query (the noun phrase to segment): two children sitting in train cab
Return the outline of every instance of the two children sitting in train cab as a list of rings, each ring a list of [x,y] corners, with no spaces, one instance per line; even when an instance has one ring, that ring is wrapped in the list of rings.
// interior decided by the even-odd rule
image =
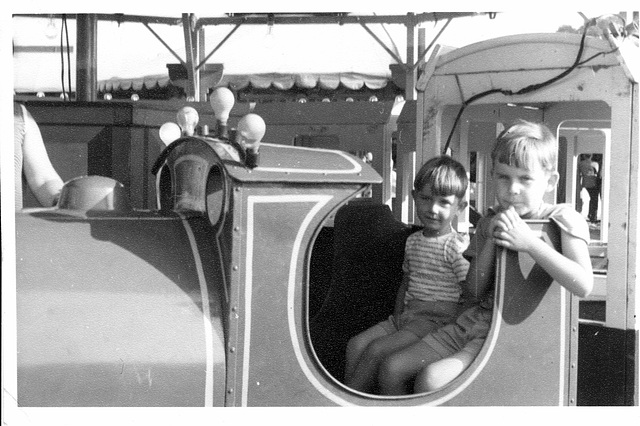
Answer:
[[[401,395],[434,391],[448,384],[465,370],[478,355],[490,331],[494,305],[494,275],[497,247],[526,253],[558,283],[577,297],[586,297],[593,288],[593,273],[588,250],[589,230],[585,219],[569,204],[546,204],[543,196],[554,189],[560,177],[556,169],[558,146],[556,138],[545,125],[519,120],[498,136],[491,155],[493,182],[497,202],[478,223],[470,243],[467,237],[452,230],[451,221],[467,206],[464,197],[468,184],[466,172],[461,164],[447,156],[436,157],[424,164],[415,179],[413,193],[417,214],[424,227],[407,238],[403,268],[404,277],[397,296],[395,312],[387,319],[351,338],[346,349],[345,384],[359,391],[387,395]],[[526,223],[526,219],[548,219],[559,226],[562,252],[557,251],[541,239]]]

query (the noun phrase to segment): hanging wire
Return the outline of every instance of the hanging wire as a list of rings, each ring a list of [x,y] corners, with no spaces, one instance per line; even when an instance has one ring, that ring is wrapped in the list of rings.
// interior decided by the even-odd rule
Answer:
[[[543,82],[530,85],[523,88],[515,92],[511,90],[501,89],[492,89],[476,94],[463,103],[456,117],[453,125],[448,137],[442,153],[445,154],[449,148],[453,134],[462,115],[466,107],[477,100],[494,93],[500,93],[508,96],[524,94],[538,90],[559,80],[566,76],[579,66],[593,59],[598,56],[611,53],[617,50],[617,48],[607,52],[600,52],[582,61],[581,62],[587,31],[589,27],[596,24],[596,18],[585,23],[577,56],[573,64],[566,70],[554,77]]]
[[[63,14],[63,20],[65,31],[66,43],[67,65],[68,86],[69,90],[69,95],[68,100],[71,100],[71,68],[70,51],[70,47],[68,29],[67,18],[66,14]],[[64,99],[67,100],[67,98]]]
[[[65,86],[65,73],[64,50],[63,38],[64,30],[64,20],[63,18],[60,33],[60,42],[61,72],[61,76],[62,96],[64,100],[66,98],[65,93],[66,95]]]
[[[61,21],[60,44],[61,66],[61,75],[62,97],[65,102],[71,99],[71,71],[70,48],[67,18],[66,14],[63,14]],[[66,71],[68,86],[68,91],[65,85],[65,39],[66,41],[66,54],[67,58]]]

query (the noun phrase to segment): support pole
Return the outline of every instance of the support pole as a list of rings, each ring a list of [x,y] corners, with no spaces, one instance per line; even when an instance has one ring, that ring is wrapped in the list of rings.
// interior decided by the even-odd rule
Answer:
[[[415,87],[416,83],[416,70],[413,66],[415,59],[415,29],[416,25],[414,21],[410,19],[407,23],[407,55],[405,71],[405,100],[416,100],[416,94]]]
[[[77,39],[76,43],[77,47],[76,60],[76,101],[93,101],[97,100],[97,18],[95,14],[78,14],[76,19],[77,25]]]
[[[199,72],[196,70],[196,66],[198,54],[198,40],[194,32],[193,14],[182,13],[183,28],[185,40],[186,62],[186,66],[188,78],[187,82],[186,93],[187,97],[192,97],[194,101],[198,102],[200,100],[199,81]]]

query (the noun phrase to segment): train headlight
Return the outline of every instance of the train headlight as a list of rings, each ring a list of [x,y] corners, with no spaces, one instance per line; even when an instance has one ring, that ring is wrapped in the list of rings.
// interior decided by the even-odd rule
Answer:
[[[245,161],[247,166],[252,168],[258,165],[260,143],[266,131],[266,126],[264,121],[258,114],[250,113],[240,119],[237,129],[236,140],[240,146],[244,147],[246,151],[246,156]]]
[[[199,119],[199,115],[196,109],[192,107],[186,106],[178,110],[177,117],[177,122],[181,129],[181,134],[184,136],[194,136],[196,127],[198,125]]]
[[[227,124],[230,112],[235,103],[235,96],[227,87],[218,87],[210,94],[210,103],[211,105],[218,123],[218,137],[222,139],[228,139]]]
[[[159,131],[159,135],[164,144],[168,146],[169,144],[181,137],[181,129],[176,123],[170,122],[166,122],[160,127]]]

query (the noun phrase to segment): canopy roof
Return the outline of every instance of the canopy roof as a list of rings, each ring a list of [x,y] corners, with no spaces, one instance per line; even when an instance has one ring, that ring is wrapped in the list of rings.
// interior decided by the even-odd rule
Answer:
[[[386,87],[390,79],[384,76],[350,72],[348,73],[274,73],[223,75],[218,85],[240,90],[244,89],[250,85],[254,88],[261,89],[273,88],[281,90],[288,90],[295,86],[306,89],[317,88],[328,90],[335,90],[341,85],[351,90],[358,90],[364,87],[375,90]],[[99,81],[98,86],[100,91],[108,92],[118,90],[139,90],[144,87],[149,88],[156,86],[164,87],[171,83],[170,75],[152,75],[136,78],[123,79],[119,78],[114,78]]]

